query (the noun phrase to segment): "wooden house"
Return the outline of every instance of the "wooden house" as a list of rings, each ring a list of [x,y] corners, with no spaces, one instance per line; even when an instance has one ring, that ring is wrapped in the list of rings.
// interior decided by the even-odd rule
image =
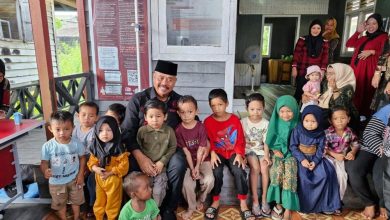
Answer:
[[[6,77],[10,80],[11,88],[22,85],[27,85],[32,81],[38,80],[38,73],[36,57],[29,6],[28,0],[2,0],[0,3],[0,20],[1,24],[0,29],[0,59],[4,60],[6,64]],[[50,45],[51,49],[53,70],[54,74],[58,73],[56,54],[54,22],[54,0],[46,0],[47,15],[50,38]]]

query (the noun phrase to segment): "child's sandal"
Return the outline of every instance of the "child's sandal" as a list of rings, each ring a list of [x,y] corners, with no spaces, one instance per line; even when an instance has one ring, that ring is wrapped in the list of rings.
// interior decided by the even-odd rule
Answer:
[[[282,220],[283,218],[283,209],[278,209],[275,205],[271,213],[271,216],[272,220]]]
[[[250,210],[246,210],[244,211],[240,210],[240,214],[242,219],[243,220],[255,219],[256,218],[255,215],[254,216]]]
[[[252,208],[252,212],[255,217],[258,218],[262,217],[262,213],[261,209],[259,205],[253,205]]]
[[[218,215],[219,208],[215,208],[210,206],[209,209],[208,207],[204,215],[204,216],[206,220],[213,220],[217,219]],[[208,217],[211,215],[213,217]]]
[[[262,211],[262,216],[266,217],[270,217],[271,215],[272,210],[271,210],[269,205],[267,204],[269,203],[264,203],[266,204],[262,204],[261,213]]]

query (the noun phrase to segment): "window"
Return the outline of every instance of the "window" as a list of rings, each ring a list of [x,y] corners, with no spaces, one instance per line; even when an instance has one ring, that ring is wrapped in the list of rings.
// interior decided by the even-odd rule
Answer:
[[[271,53],[271,49],[272,29],[272,24],[264,24],[263,31],[262,30],[263,35],[262,40],[262,56],[265,57],[269,57]]]
[[[349,38],[351,36],[355,33],[358,24],[364,21],[374,12],[375,4],[376,0],[347,0],[346,2],[345,17],[345,22],[343,38],[342,50],[342,54],[346,55],[350,55],[354,50],[354,48],[348,48],[344,45]]]
[[[28,41],[33,41],[32,32],[31,21],[29,9],[29,4],[28,0],[1,0],[0,5],[0,39],[14,39]]]
[[[10,22],[5,20],[0,19],[0,38],[11,39],[11,33]]]

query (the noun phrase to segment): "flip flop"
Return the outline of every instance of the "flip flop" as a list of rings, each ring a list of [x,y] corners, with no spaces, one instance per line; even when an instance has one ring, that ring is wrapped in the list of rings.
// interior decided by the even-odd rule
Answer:
[[[213,220],[217,219],[218,215],[219,208],[220,207],[216,208],[210,206],[209,209],[208,207],[204,215],[204,216],[206,220]],[[212,215],[214,217],[208,217],[208,215]]]
[[[251,218],[256,219],[256,216],[254,215],[253,214],[250,210],[243,210],[245,211],[240,210],[240,213],[242,220],[246,220],[251,219]]]

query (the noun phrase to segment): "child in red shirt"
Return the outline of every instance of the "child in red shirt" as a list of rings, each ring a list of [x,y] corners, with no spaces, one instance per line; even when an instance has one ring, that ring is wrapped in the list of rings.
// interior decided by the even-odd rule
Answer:
[[[248,187],[246,177],[244,157],[245,159],[245,141],[242,127],[238,117],[225,111],[228,105],[227,93],[222,89],[212,89],[209,94],[209,104],[212,110],[213,114],[206,118],[204,122],[210,143],[211,155],[211,163],[215,180],[214,187],[211,193],[213,201],[210,207],[206,210],[205,219],[217,219],[219,205],[219,197],[223,183],[223,171],[224,165],[228,166],[231,173],[233,174],[237,191],[237,197],[240,201],[240,212],[243,219],[249,219],[254,220],[255,218],[251,211],[248,208],[246,201],[248,191]]]

